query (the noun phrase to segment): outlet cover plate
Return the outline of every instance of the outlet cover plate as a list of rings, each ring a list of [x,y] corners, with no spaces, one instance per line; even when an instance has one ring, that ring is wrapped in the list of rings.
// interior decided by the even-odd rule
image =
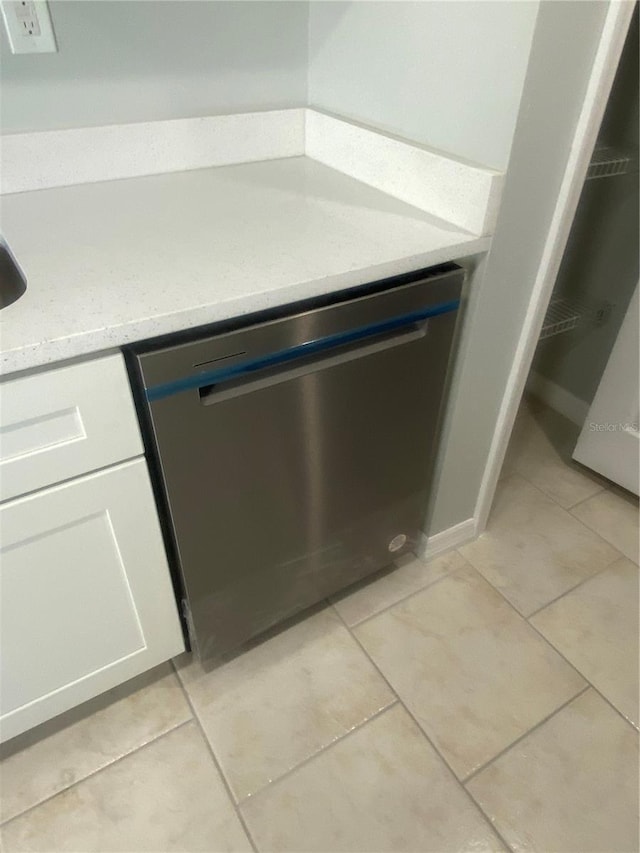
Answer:
[[[0,7],[12,54],[57,52],[57,48],[49,11],[46,0],[2,0]]]

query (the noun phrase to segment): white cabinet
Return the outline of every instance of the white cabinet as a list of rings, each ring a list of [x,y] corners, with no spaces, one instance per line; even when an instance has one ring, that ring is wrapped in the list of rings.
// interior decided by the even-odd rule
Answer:
[[[16,378],[8,378],[0,388],[1,419],[0,430],[0,500],[5,500],[120,461],[142,455],[143,448],[122,355],[116,353],[85,362],[68,365]]]
[[[145,459],[141,456],[0,504],[1,559],[0,566],[0,733],[3,741],[184,651],[183,638]],[[101,393],[101,403],[114,423],[121,422],[125,433],[133,416],[137,441],[139,437],[124,366],[119,355],[121,378],[126,384],[116,395]],[[50,457],[46,449],[40,453],[44,470],[39,471],[30,452],[28,483],[51,476]],[[85,423],[95,422],[95,413],[85,404]],[[93,459],[106,451],[96,439]],[[104,375],[104,365],[97,359],[96,377]],[[66,403],[73,405],[73,395],[68,388]],[[44,374],[28,377],[42,381]]]

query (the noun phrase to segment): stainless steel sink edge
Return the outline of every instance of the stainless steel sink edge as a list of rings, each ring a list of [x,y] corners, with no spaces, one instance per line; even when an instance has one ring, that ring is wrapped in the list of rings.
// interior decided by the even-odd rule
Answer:
[[[0,234],[0,310],[14,303],[25,293],[27,286],[26,278],[4,238]]]

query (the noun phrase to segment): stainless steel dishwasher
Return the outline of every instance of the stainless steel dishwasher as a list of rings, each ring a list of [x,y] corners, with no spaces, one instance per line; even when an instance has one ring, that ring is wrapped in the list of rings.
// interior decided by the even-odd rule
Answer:
[[[147,442],[156,470],[176,567],[182,582],[190,637],[202,659],[216,658],[291,615],[375,571],[418,544],[427,504],[442,401],[464,272],[451,264],[337,294],[330,302],[293,307],[288,314],[176,344],[156,344],[134,348],[129,359],[140,388]]]

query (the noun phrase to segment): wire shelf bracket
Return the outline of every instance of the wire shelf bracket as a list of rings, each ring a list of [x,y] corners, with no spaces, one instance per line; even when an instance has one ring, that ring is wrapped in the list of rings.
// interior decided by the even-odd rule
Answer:
[[[635,158],[630,153],[624,152],[609,146],[597,146],[594,151],[586,175],[586,180],[626,174],[633,170],[634,162]]]
[[[563,297],[553,297],[549,303],[539,338],[541,340],[575,329],[586,315],[585,309],[581,306]]]

